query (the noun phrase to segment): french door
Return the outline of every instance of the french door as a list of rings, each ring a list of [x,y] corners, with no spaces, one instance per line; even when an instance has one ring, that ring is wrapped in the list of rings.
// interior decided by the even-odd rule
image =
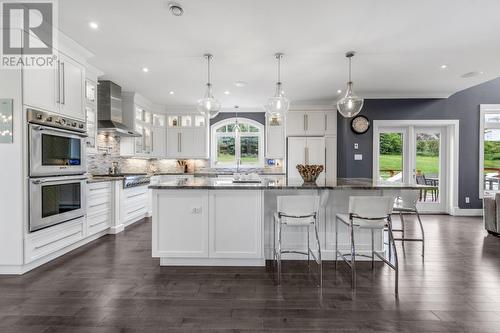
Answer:
[[[447,185],[448,181],[447,172],[447,131],[446,126],[432,126],[432,122],[419,126],[414,125],[388,126],[377,126],[374,130],[374,163],[373,174],[375,179],[399,183],[428,185],[433,187],[427,190],[421,190],[419,195],[418,208],[424,212],[445,212],[447,203]]]

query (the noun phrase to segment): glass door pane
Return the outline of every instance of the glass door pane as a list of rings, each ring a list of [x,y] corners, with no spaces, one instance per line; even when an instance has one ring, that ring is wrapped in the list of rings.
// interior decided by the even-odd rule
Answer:
[[[403,154],[404,140],[404,133],[395,131],[393,132],[389,131],[385,131],[379,134],[379,157],[378,166],[379,178],[383,180],[395,182],[404,182],[404,158]]]
[[[500,129],[485,129],[484,134],[484,165],[483,169],[484,181],[484,189],[487,190],[499,191],[500,175]]]
[[[436,188],[423,191],[420,197],[420,201],[427,202],[439,202],[440,169],[441,160],[440,158],[441,136],[440,131],[435,129],[429,130],[430,129],[424,130],[416,128],[415,131],[415,180],[417,184],[435,186]]]

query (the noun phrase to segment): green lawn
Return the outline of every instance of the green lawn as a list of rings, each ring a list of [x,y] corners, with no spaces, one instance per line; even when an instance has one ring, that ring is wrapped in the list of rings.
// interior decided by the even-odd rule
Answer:
[[[439,172],[439,161],[438,156],[417,156],[417,168],[422,174],[427,175],[437,175]],[[380,170],[401,170],[403,164],[401,155],[380,155]],[[390,177],[390,172],[381,172],[381,176],[385,179]]]

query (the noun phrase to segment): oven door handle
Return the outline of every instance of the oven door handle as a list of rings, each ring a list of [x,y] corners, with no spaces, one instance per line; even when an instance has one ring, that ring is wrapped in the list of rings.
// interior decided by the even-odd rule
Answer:
[[[79,136],[83,138],[88,137],[88,135],[86,133],[78,132],[67,130],[49,127],[47,127],[39,125],[32,126],[32,128],[37,131],[42,131],[46,130],[60,132],[62,133],[75,135]]]
[[[32,182],[33,184],[37,185],[45,183],[57,182],[66,181],[80,180],[80,181],[89,179],[85,176],[75,177],[68,176],[70,177],[66,177],[62,176],[64,177],[59,177],[56,179],[51,178],[51,179],[46,178],[38,179],[33,179]]]

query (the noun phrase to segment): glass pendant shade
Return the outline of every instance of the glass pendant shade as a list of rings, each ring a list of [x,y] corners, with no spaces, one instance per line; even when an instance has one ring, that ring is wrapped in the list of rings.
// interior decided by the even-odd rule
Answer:
[[[211,84],[207,84],[207,89],[204,98],[200,99],[197,104],[197,110],[203,115],[212,118],[216,117],[219,113],[221,109],[221,103],[216,99],[213,96]]]
[[[211,78],[210,63],[213,57],[211,54],[205,54],[204,56],[207,60],[207,77],[208,77],[206,86],[207,86],[204,98],[200,99],[197,104],[197,109],[203,116],[207,117],[212,118],[216,117],[219,113],[221,109],[221,104],[218,100],[214,98],[212,90]]]
[[[349,80],[347,84],[346,94],[338,100],[336,104],[337,104],[337,110],[342,116],[347,118],[351,118],[355,116],[360,112],[362,108],[364,103],[363,99],[359,97],[354,93],[352,88],[353,84],[351,77],[351,64],[352,58],[355,54],[354,50],[346,53],[346,56],[349,60]]]
[[[283,114],[287,112],[289,108],[290,103],[288,99],[283,94],[281,86],[281,82],[277,83],[276,91],[275,95],[269,99],[266,105],[266,111],[269,116],[278,116]]]
[[[356,95],[352,90],[352,82],[348,82],[347,90],[345,95],[337,101],[337,109],[343,117],[350,118],[356,116],[361,110],[364,104],[364,100]]]
[[[274,117],[278,117],[284,114],[288,111],[290,105],[290,101],[285,97],[282,89],[282,85],[280,73],[281,71],[281,60],[283,57],[283,53],[276,53],[275,57],[277,60],[277,78],[275,95],[273,97],[269,98],[267,103],[264,107],[268,116]]]

